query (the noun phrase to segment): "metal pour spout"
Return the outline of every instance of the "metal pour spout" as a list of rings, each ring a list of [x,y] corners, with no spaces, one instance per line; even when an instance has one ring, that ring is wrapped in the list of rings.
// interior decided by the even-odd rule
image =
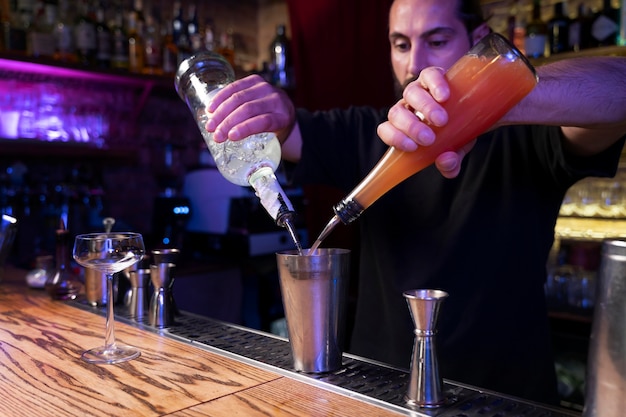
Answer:
[[[436,325],[440,308],[442,303],[448,295],[445,291],[425,289],[423,290],[411,290],[403,293],[408,305],[415,327],[415,340],[411,364],[411,372],[409,386],[405,399],[409,406],[416,407],[434,408],[444,405],[446,400],[443,394],[443,381],[439,373],[437,354],[435,341]]]

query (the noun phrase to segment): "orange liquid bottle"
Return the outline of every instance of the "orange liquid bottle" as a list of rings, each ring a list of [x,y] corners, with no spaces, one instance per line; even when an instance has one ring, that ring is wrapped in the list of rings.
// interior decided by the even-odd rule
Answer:
[[[439,155],[448,151],[456,151],[492,126],[533,89],[537,82],[537,77],[534,69],[523,55],[502,36],[492,33],[484,38],[446,72],[450,88],[450,97],[443,105],[449,116],[449,122],[443,127],[432,127],[437,139],[431,146],[421,146],[414,152],[404,152],[391,147],[368,174],[352,192],[334,207],[335,214],[310,249],[315,250],[340,221],[347,224],[353,221],[367,208],[390,189],[414,174],[432,164]]]

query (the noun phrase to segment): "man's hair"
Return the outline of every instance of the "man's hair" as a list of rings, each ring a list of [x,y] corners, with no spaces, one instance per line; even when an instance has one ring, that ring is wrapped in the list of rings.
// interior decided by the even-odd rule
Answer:
[[[457,0],[457,15],[459,19],[463,22],[466,28],[468,33],[472,33],[472,31],[482,24],[486,22],[486,19],[484,17],[482,8],[479,0]]]

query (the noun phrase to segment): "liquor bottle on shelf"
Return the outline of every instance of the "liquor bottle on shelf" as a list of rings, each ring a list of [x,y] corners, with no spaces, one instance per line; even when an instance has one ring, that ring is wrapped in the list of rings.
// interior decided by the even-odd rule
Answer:
[[[530,58],[540,58],[546,56],[546,51],[548,43],[548,28],[546,22],[542,19],[541,12],[541,0],[533,0],[532,18],[528,23],[526,28],[525,49],[526,55]]]
[[[145,64],[145,58],[144,54],[145,50],[144,43],[144,39],[142,33],[142,25],[141,14],[136,10],[132,10],[128,13],[127,26],[127,35],[129,72],[138,73],[143,72]]]
[[[619,46],[626,46],[626,0],[621,0],[620,15],[620,29],[618,39],[617,41]]]
[[[508,38],[524,55],[525,51],[526,23],[526,17],[521,13],[520,9],[519,0],[516,0],[511,7],[507,22]]]
[[[113,20],[111,27],[112,42],[111,61],[111,67],[115,69],[128,70],[129,66],[128,38],[125,23],[125,8],[118,4],[115,10]]]
[[[603,8],[594,15],[591,30],[592,41],[596,47],[605,46],[616,45],[618,36],[620,31],[619,23],[619,10],[612,7],[611,0],[604,0],[603,4]]]
[[[290,42],[286,35],[286,28],[284,24],[279,24],[276,29],[276,34],[270,45],[270,69],[272,72],[272,84],[273,84],[282,88],[289,88],[293,87],[293,71],[291,59],[291,53]]]
[[[203,44],[205,50],[212,51],[216,49],[215,41],[215,37],[214,24],[213,20],[209,18],[206,18],[203,34]]]
[[[74,28],[74,42],[79,63],[88,66],[92,66],[95,64],[95,60],[97,47],[97,41],[95,20],[89,3],[87,0],[83,0],[78,4],[79,10]]]
[[[163,30],[162,43],[162,70],[164,74],[174,74],[176,70],[178,63],[177,61],[178,57],[178,49],[173,39],[172,30],[172,25],[163,25],[162,32]]]
[[[144,33],[144,56],[145,60],[144,64],[143,73],[150,74],[163,74],[162,44],[158,22],[154,14],[150,12],[147,14],[145,19],[146,23]]]
[[[111,66],[112,46],[112,34],[110,29],[105,20],[105,5],[101,0],[96,10],[96,63],[99,68],[108,68]]]
[[[190,50],[192,54],[201,51],[203,48],[203,41],[198,19],[197,7],[195,4],[191,4],[188,11],[187,30],[187,35],[188,37]]]
[[[63,62],[74,63],[78,60],[75,48],[74,35],[74,27],[71,20],[69,0],[59,0],[58,9],[58,16],[53,29],[56,49],[53,58],[56,60]]]
[[[188,29],[184,17],[182,5],[180,1],[174,1],[174,9],[172,23],[172,37],[177,49],[177,64],[181,62],[191,55],[189,38],[187,31]]]
[[[564,9],[566,3],[562,2],[554,3],[554,15],[548,22],[549,45],[551,54],[556,54],[568,51],[570,49],[569,44],[569,33],[570,19],[568,18]]]
[[[33,2],[29,0],[20,0],[11,2],[10,3],[10,7],[5,6],[4,8],[9,10],[10,17],[6,21],[10,22],[10,25],[4,27],[5,35],[4,43],[6,49],[13,52],[26,53],[27,51],[27,34],[33,19]]]
[[[53,57],[55,50],[54,25],[57,18],[57,4],[49,0],[47,1],[40,1],[36,3],[34,18],[33,23],[29,28],[27,36],[27,53],[32,56],[39,57]]]
[[[233,67],[235,67],[235,56],[236,52],[235,49],[233,29],[229,28],[222,32],[220,36],[219,46],[217,52],[225,58],[229,63]]]
[[[53,300],[64,300],[75,299],[82,288],[79,278],[72,269],[71,257],[72,251],[72,245],[71,236],[65,225],[65,222],[61,219],[58,229],[56,230],[55,259],[55,272],[49,276],[45,284],[45,289]]]
[[[569,44],[570,50],[578,52],[578,51],[592,47],[591,40],[591,29],[592,15],[589,8],[586,4],[581,2],[578,6],[577,16],[570,22],[569,39]]]

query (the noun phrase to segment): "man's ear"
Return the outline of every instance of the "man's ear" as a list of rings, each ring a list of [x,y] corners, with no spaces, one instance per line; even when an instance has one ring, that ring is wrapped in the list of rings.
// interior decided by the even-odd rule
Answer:
[[[477,43],[484,37],[493,31],[491,29],[486,22],[484,22],[473,30],[471,34],[472,44],[473,46]]]

